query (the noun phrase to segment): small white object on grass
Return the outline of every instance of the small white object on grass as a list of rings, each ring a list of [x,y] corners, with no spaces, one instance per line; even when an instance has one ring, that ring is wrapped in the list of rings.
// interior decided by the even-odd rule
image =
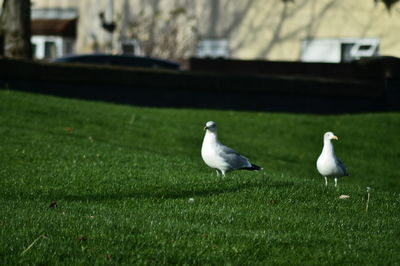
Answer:
[[[206,131],[202,146],[201,152],[202,158],[207,165],[217,171],[218,176],[220,171],[224,177],[226,172],[236,170],[262,170],[262,168],[256,165],[250,163],[248,159],[232,149],[224,145],[218,141],[217,136],[217,126],[215,122],[209,120],[204,128],[205,132]]]
[[[319,157],[317,161],[317,168],[319,172],[325,179],[325,185],[327,186],[328,182],[328,178],[334,178],[335,182],[335,187],[337,187],[337,179],[343,176],[348,176],[347,167],[335,156],[333,145],[331,141],[333,139],[338,140],[338,137],[331,132],[326,132],[324,135],[324,144],[322,152]]]
[[[195,202],[194,198],[190,198],[187,200],[189,201],[187,202],[191,204]]]
[[[367,187],[366,189],[367,193],[366,208],[366,212],[368,212],[369,203],[370,197],[371,187]]]
[[[347,199],[351,197],[348,195],[341,195],[340,194],[339,199]]]

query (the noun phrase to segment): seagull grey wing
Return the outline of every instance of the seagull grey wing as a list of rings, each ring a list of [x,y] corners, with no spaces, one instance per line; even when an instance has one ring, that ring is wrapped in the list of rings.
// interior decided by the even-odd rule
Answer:
[[[338,164],[339,168],[341,168],[342,171],[344,176],[348,176],[348,173],[347,168],[342,161],[338,158],[336,158],[337,166]]]
[[[226,162],[232,167],[235,169],[238,169],[244,167],[250,167],[251,165],[248,159],[240,154],[234,150],[226,146],[221,144],[220,146],[220,150],[219,154],[224,160]]]

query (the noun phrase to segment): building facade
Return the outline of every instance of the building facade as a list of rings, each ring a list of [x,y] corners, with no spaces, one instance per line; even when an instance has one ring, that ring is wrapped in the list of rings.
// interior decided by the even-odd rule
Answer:
[[[251,60],[256,59],[291,61],[344,62],[367,56],[384,55],[400,57],[400,5],[396,4],[389,13],[382,4],[372,0],[294,0],[290,1],[274,0],[195,0],[58,0],[33,0],[32,11],[33,24],[48,19],[50,27],[57,24],[51,19],[59,19],[65,22],[76,20],[76,31],[68,33],[53,31],[53,35],[33,30],[37,55],[45,57],[57,57],[73,53],[94,53],[98,52],[121,53],[129,53],[175,59],[192,57],[219,57]]]

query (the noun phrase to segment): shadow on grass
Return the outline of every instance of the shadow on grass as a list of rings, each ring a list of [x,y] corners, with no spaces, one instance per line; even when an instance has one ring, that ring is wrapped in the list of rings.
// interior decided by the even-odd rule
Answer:
[[[80,195],[69,194],[63,195],[55,195],[54,199],[58,199],[70,201],[92,201],[115,200],[120,200],[132,198],[137,199],[148,199],[152,200],[173,199],[184,199],[192,197],[207,197],[216,195],[234,193],[240,191],[250,190],[258,188],[265,189],[269,188],[278,190],[295,186],[294,182],[277,181],[273,182],[267,178],[263,178],[242,182],[231,179],[232,180],[221,180],[217,182],[199,184],[197,187],[189,188],[187,184],[179,184],[171,186],[158,186],[148,187],[140,191],[125,192],[108,194],[107,193],[103,193]]]
[[[206,197],[223,194],[235,193],[240,191],[260,189],[267,190],[265,189],[282,190],[295,186],[295,182],[283,181],[273,181],[269,178],[265,176],[249,180],[237,180],[235,177],[216,180],[216,181],[193,183],[166,184],[156,185],[146,185],[139,189],[130,191],[126,190],[125,191],[108,193],[105,186],[104,191],[95,193],[87,192],[82,192],[82,194],[70,192],[63,190],[52,190],[45,192],[41,191],[19,192],[15,193],[10,191],[0,196],[0,198],[8,200],[41,200],[56,201],[60,200],[73,201],[102,201],[113,200],[136,199],[161,200],[166,199],[184,199],[192,197]]]

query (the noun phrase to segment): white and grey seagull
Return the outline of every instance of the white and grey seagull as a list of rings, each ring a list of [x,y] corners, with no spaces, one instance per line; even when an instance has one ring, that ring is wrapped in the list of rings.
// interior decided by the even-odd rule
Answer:
[[[337,179],[344,176],[348,176],[348,172],[346,166],[335,156],[333,144],[332,144],[331,140],[338,140],[338,137],[331,132],[326,132],[323,139],[324,141],[324,145],[321,153],[317,161],[316,165],[319,172],[325,179],[325,185],[327,186],[328,182],[328,178],[334,178],[335,182],[335,187],[337,187]]]
[[[220,172],[224,177],[226,172],[236,170],[261,170],[262,168],[256,165],[250,163],[248,159],[240,154],[234,150],[224,145],[218,141],[217,134],[217,126],[215,122],[209,120],[204,128],[205,132],[206,131],[202,146],[201,152],[202,158],[207,165],[217,171],[218,176]]]

